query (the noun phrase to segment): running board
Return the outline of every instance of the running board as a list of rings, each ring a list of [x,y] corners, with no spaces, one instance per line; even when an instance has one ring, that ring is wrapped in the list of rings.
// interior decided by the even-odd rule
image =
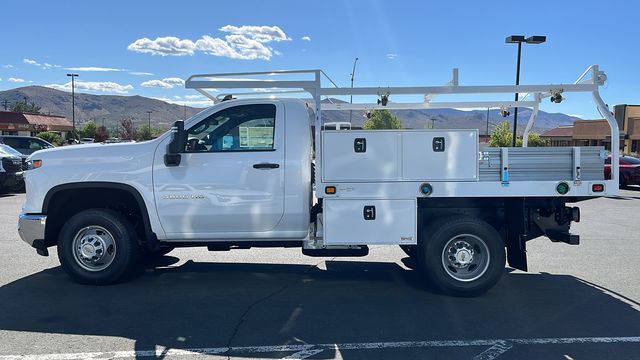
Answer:
[[[358,246],[356,247],[327,248],[311,249],[302,249],[302,253],[307,256],[314,257],[360,257],[368,255],[369,251],[368,246]]]

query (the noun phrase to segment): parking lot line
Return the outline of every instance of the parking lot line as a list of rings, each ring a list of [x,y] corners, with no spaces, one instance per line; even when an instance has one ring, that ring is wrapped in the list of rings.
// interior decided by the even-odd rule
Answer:
[[[493,360],[506,352],[513,347],[513,343],[509,342],[501,341],[492,346],[474,357],[473,360]]]
[[[459,340],[443,340],[392,342],[380,342],[360,343],[283,345],[239,347],[223,347],[180,349],[167,349],[149,350],[75,353],[53,354],[0,355],[0,360],[41,360],[127,358],[156,356],[154,357],[208,355],[247,355],[265,353],[273,353],[294,352],[285,359],[304,359],[326,350],[355,351],[360,350],[383,349],[424,348],[490,346],[490,348],[477,355],[476,359],[490,360],[496,358],[516,345],[544,345],[640,343],[640,336],[631,337],[588,337],[566,338],[535,338],[501,339]]]

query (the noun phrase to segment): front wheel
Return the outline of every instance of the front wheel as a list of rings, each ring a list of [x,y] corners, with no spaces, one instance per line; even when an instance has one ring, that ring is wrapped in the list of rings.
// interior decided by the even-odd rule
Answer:
[[[136,263],[139,255],[139,248],[135,231],[129,222],[120,214],[114,211],[106,209],[89,209],[72,216],[63,226],[58,237],[58,256],[64,270],[78,283],[103,285],[114,283],[124,278]]]
[[[426,227],[422,234],[419,247],[421,266],[425,275],[438,289],[447,294],[457,296],[477,296],[487,291],[496,284],[503,274],[505,265],[505,249],[503,241],[497,231],[489,224],[479,219],[471,218],[459,218],[442,221]]]

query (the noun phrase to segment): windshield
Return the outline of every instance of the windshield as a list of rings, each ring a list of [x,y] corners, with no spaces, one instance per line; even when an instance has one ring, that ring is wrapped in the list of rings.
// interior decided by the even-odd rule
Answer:
[[[23,155],[21,153],[9,146],[4,144],[0,144],[0,153],[7,155],[12,155],[19,156]]]

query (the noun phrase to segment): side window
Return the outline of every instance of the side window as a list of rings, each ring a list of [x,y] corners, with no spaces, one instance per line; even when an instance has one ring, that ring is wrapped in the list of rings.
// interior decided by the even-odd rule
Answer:
[[[226,152],[249,151],[269,151],[274,150],[274,138],[276,107],[272,104],[256,104],[254,105],[242,105],[222,110],[210,116],[194,126],[187,131],[187,141],[186,152]]]
[[[13,138],[7,137],[9,138],[4,138],[4,143],[14,148],[25,148],[19,145],[21,145],[19,139],[15,138]]]
[[[29,149],[32,150],[40,150],[44,148],[43,143],[40,142],[35,140],[29,140]]]

